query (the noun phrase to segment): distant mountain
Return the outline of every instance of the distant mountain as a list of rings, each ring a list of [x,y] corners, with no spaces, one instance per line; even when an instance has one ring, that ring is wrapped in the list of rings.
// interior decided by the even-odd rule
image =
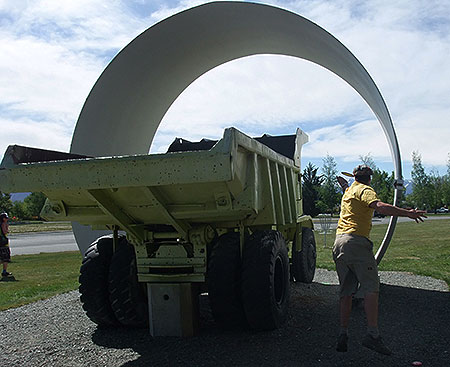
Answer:
[[[19,201],[23,201],[27,196],[31,194],[32,193],[29,192],[25,193],[12,193],[11,196],[11,201],[14,202]]]
[[[406,191],[406,195],[410,195],[412,192],[413,188],[413,184],[412,180],[404,179],[404,184]]]

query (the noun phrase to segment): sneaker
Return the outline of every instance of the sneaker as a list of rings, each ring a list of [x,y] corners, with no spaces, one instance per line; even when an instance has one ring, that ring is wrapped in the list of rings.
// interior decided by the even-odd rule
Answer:
[[[336,347],[336,351],[341,352],[347,352],[347,347],[348,335],[346,334],[340,334],[338,338],[337,346]]]
[[[12,273],[4,271],[2,273],[3,278],[4,277],[11,276],[12,274]]]
[[[392,353],[384,344],[381,337],[375,338],[368,334],[363,338],[362,345],[377,352],[381,354],[387,355],[391,355]]]

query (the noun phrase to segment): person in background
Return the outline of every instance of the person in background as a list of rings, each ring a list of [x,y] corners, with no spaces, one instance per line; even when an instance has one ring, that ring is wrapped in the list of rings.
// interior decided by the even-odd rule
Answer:
[[[0,260],[3,266],[2,276],[5,277],[13,275],[7,271],[8,264],[10,261],[11,256],[10,255],[9,240],[7,234],[9,233],[8,220],[9,219],[7,213],[1,213],[0,216],[1,225],[0,226],[1,230],[0,235]]]
[[[360,165],[353,170],[355,180],[350,187],[343,189],[344,193],[342,198],[340,216],[336,232],[336,238],[333,248],[333,258],[335,263],[340,285],[340,330],[336,350],[340,352],[347,352],[348,328],[352,305],[352,297],[357,291],[360,284],[360,290],[364,295],[364,306],[368,327],[367,334],[362,340],[362,345],[384,355],[390,355],[391,351],[384,345],[378,329],[378,313],[379,283],[377,263],[373,254],[373,244],[369,238],[374,210],[384,215],[408,217],[418,222],[426,218],[424,211],[413,209],[407,210],[380,201],[370,184],[373,172],[367,165]]]

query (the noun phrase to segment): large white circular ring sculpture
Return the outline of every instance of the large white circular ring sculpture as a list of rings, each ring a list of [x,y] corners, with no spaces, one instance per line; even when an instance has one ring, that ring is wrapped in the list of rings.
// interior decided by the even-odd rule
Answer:
[[[204,4],[179,13],[152,26],[127,45],[110,63],[94,85],[81,111],[72,139],[71,152],[95,156],[147,154],[161,120],[175,99],[196,79],[213,68],[230,61],[247,56],[262,54],[271,54],[291,56],[307,60],[324,67],[343,79],[357,91],[375,114],[386,136],[394,164],[396,182],[402,182],[401,159],[397,139],[388,109],[376,85],[364,67],[348,49],[329,33],[314,23],[294,13],[267,5],[253,3],[224,1]],[[378,263],[383,257],[394,231],[396,218],[392,217],[384,239],[376,256]],[[81,249],[96,236],[80,226],[74,225],[74,233]],[[396,188],[394,200],[395,205],[400,188]]]

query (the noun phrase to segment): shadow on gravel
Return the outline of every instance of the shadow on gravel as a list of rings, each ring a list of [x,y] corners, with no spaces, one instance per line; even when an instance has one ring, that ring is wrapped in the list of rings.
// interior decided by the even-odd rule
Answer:
[[[290,315],[288,322],[280,330],[256,333],[245,330],[225,332],[217,328],[211,316],[206,297],[201,296],[201,330],[198,336],[186,339],[170,337],[152,339],[146,330],[106,330],[96,329],[92,336],[93,343],[109,348],[124,349],[131,349],[141,356],[122,365],[127,367],[148,366],[360,366],[410,366],[413,361],[421,361],[424,366],[448,366],[450,357],[450,293],[407,288],[382,284],[380,298],[380,328],[387,345],[394,351],[393,356],[382,356],[362,347],[360,341],[365,333],[365,318],[362,306],[353,310],[350,329],[349,351],[345,353],[336,353],[335,344],[338,328],[337,286],[314,283],[310,285],[292,284]]]

